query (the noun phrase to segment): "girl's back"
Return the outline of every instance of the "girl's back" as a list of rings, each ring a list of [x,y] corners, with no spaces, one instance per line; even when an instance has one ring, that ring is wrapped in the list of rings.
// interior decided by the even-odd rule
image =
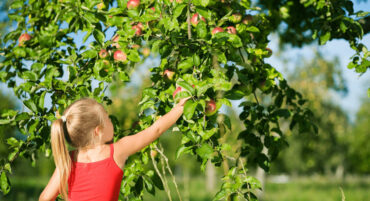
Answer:
[[[84,156],[76,157],[76,150],[71,152],[72,166],[71,173],[68,180],[68,197],[70,201],[77,200],[81,201],[83,200],[87,200],[91,201],[96,200],[118,200],[119,193],[121,185],[121,181],[123,176],[123,170],[119,166],[114,159],[114,144],[106,145],[110,151],[109,156],[104,159],[92,162],[80,162],[79,158],[83,160]],[[101,154],[102,155],[106,155],[106,151]]]

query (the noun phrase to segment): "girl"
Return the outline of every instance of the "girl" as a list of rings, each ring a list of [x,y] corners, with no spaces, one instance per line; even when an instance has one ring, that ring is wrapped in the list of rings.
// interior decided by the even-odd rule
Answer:
[[[56,120],[52,123],[51,130],[51,143],[54,160],[56,167],[52,176],[39,198],[40,201],[44,201],[55,200],[59,193],[67,201],[80,201],[84,200],[95,201],[117,201],[119,194],[123,172],[125,162],[129,156],[139,151],[154,141],[177,121],[183,112],[184,103],[191,97],[187,97],[180,100],[171,111],[160,118],[152,125],[146,129],[134,135],[125,136],[113,144],[113,126],[108,114],[102,105],[92,98],[83,98],[74,102],[65,109],[62,118]],[[65,140],[72,146],[77,149],[69,152],[68,152]]]

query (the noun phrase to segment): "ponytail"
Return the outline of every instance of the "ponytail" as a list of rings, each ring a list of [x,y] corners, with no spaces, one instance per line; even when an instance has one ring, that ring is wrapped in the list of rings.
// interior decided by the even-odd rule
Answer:
[[[60,174],[60,184],[59,191],[62,197],[65,201],[68,201],[68,195],[67,191],[68,183],[68,179],[70,174],[71,164],[72,163],[69,154],[66,144],[64,130],[64,123],[62,119],[58,119],[53,122],[53,123],[51,127],[51,145],[55,164]]]

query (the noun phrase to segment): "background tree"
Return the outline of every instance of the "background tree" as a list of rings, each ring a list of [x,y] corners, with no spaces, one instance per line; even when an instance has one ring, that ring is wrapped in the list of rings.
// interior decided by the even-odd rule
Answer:
[[[271,161],[275,159],[282,148],[286,144],[279,120],[285,117],[290,123],[290,129],[298,128],[300,132],[317,132],[317,127],[312,124],[312,113],[305,105],[305,101],[301,94],[290,87],[282,75],[272,66],[263,60],[273,53],[267,46],[269,34],[275,31],[279,22],[275,22],[275,17],[289,19],[288,14],[304,8],[312,17],[313,23],[307,23],[308,29],[313,30],[312,36],[319,38],[321,46],[334,37],[348,40],[357,53],[350,65],[362,74],[367,70],[367,48],[359,42],[363,35],[362,28],[354,18],[351,8],[337,1],[321,2],[304,2],[286,1],[287,5],[276,16],[275,7],[266,7],[270,12],[257,7],[247,0],[237,1],[198,0],[188,1],[123,0],[102,2],[97,0],[25,1],[18,0],[11,3],[9,18],[17,22],[17,28],[4,36],[0,51],[5,58],[0,67],[0,79],[7,85],[30,111],[12,111],[2,115],[1,124],[15,124],[23,134],[27,136],[27,140],[15,139],[10,143],[11,152],[7,158],[11,161],[20,156],[36,160],[37,151],[50,152],[49,123],[54,120],[56,111],[61,114],[67,105],[84,96],[90,96],[107,105],[112,105],[112,100],[104,94],[106,84],[118,80],[128,82],[137,63],[144,59],[144,48],[150,48],[153,53],[160,53],[161,64],[150,69],[152,85],[144,89],[139,104],[139,124],[129,130],[124,130],[116,117],[112,115],[116,138],[136,133],[150,126],[157,118],[168,112],[179,98],[191,95],[192,99],[184,106],[184,114],[173,129],[181,132],[181,143],[176,152],[176,158],[186,153],[194,156],[203,172],[209,160],[217,167],[222,165],[224,170],[223,184],[214,199],[255,199],[254,190],[260,187],[258,181],[248,175],[244,164],[256,164],[268,172]],[[144,190],[154,194],[155,187],[166,190],[170,201],[171,197],[166,181],[157,168],[153,170],[146,167],[150,159],[154,167],[159,162],[164,166],[167,157],[163,155],[157,160],[149,154],[153,149],[162,154],[162,146],[158,140],[131,157],[126,165],[121,199],[141,200]],[[232,129],[229,116],[217,112],[222,105],[231,106],[230,100],[241,100],[243,112],[238,116],[246,129],[235,135],[242,140],[238,158],[231,160],[221,139]],[[1,163],[1,189],[9,189],[8,170]],[[70,34],[85,32],[82,45],[75,42]],[[274,101],[259,102],[258,92]],[[44,105],[45,97],[50,97],[52,106],[48,109]],[[290,23],[290,29],[299,29],[300,23]],[[179,86],[182,90],[176,95],[172,94]],[[91,83],[98,80],[98,86],[93,88]],[[59,79],[67,72],[67,80]],[[366,12],[359,12],[357,16],[365,16]],[[168,71],[174,72],[174,76],[168,75]],[[335,29],[338,22],[341,30]],[[263,146],[267,149],[266,153],[262,152]],[[17,83],[16,78],[25,82]]]
[[[287,172],[295,174],[308,174],[313,173],[332,174],[336,172],[338,177],[342,177],[344,172],[344,167],[347,162],[347,156],[349,145],[347,140],[350,135],[350,124],[348,116],[339,105],[334,102],[334,93],[344,96],[347,91],[346,83],[343,77],[337,58],[332,61],[328,61],[321,53],[315,50],[313,59],[308,60],[302,57],[298,59],[297,66],[289,72],[287,78],[294,88],[301,92],[303,96],[308,98],[308,105],[315,115],[314,122],[318,127],[319,131],[317,135],[310,133],[300,133],[297,129],[292,132],[286,131],[288,141],[290,148],[285,150],[280,157],[275,167],[279,171]]]

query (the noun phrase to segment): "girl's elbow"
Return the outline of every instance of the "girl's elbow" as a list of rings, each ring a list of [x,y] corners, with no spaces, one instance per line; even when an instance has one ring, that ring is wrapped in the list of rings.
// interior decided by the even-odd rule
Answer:
[[[43,192],[43,194],[42,192],[40,196],[39,197],[39,201],[54,201],[56,200],[51,197],[47,195]]]

